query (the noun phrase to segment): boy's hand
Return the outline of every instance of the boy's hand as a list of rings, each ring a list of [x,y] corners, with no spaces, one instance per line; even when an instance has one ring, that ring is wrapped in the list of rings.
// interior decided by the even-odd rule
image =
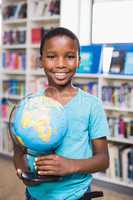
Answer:
[[[74,173],[74,160],[64,158],[64,157],[59,156],[55,154],[50,154],[52,155],[42,156],[38,157],[36,160],[35,165],[39,175],[48,175],[63,176],[69,174]]]
[[[21,179],[22,177],[21,178],[22,174],[22,170],[18,168],[17,167],[17,172],[16,172],[18,177]]]

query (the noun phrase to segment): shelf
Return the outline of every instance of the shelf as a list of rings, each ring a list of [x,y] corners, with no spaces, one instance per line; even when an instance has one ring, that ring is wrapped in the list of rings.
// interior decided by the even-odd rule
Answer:
[[[4,98],[16,100],[20,100],[25,96],[15,95],[7,95],[5,94],[1,97]]]
[[[21,24],[19,25],[23,24],[22,25],[27,23],[27,19],[23,18],[25,19],[14,19],[4,20],[3,25],[16,25],[14,24],[18,25]]]
[[[8,123],[9,121],[9,119],[5,118],[4,118],[0,120],[0,122],[4,123]]]
[[[31,70],[30,73],[31,75],[38,76],[45,76],[45,72],[42,70]]]
[[[14,154],[6,151],[0,151],[0,154],[6,156],[12,157],[13,155]]]
[[[104,175],[96,175],[95,173],[94,178],[94,179],[102,181],[109,183],[110,183],[122,186],[126,187],[133,188],[133,182],[126,182],[122,180],[113,179],[109,177],[107,177]]]
[[[17,80],[20,80],[25,81],[26,77],[25,76],[20,74],[20,76],[16,76],[16,74],[12,74],[12,75],[13,78],[11,78],[11,75],[10,77],[11,74],[7,74],[3,74],[3,77],[1,79],[2,81],[6,81],[12,79]]]
[[[40,44],[32,44],[31,43],[30,48],[39,49],[40,48]]]
[[[7,49],[26,49],[27,45],[25,44],[19,44],[13,45],[15,44],[12,44],[8,45],[3,45],[2,48]]]
[[[49,23],[55,21],[53,22],[58,21],[60,20],[60,16],[56,15],[54,16],[44,16],[36,18],[32,17],[34,18],[29,19],[29,21],[34,22],[44,22],[42,23],[46,22]]]
[[[25,3],[27,1],[25,0],[14,0],[16,1],[12,0],[8,0],[7,2],[4,0],[4,2],[2,2],[2,7],[8,6],[11,5],[16,5],[16,3]]]
[[[2,69],[0,72],[4,74],[18,75],[25,75],[27,73],[23,70],[14,70],[6,69]]]
[[[133,108],[125,108],[113,106],[108,106],[104,105],[104,109],[108,111],[112,111],[123,112],[133,113]]]
[[[76,73],[75,76],[75,78],[87,78],[98,79],[99,78],[99,74],[81,74],[83,73],[79,74],[81,73]]]
[[[108,141],[110,142],[114,142],[119,143],[129,144],[133,145],[133,138],[127,138],[129,139],[125,138],[121,138],[113,137],[108,137]]]
[[[122,75],[108,74],[102,74],[99,76],[106,79],[110,79],[123,80],[132,80],[133,82],[133,75]]]

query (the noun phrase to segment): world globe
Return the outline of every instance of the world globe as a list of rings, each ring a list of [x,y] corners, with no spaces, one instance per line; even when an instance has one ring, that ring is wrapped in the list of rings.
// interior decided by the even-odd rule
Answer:
[[[64,110],[63,106],[57,101],[51,98],[44,95],[31,95],[20,102],[18,106],[16,107],[13,118],[12,129],[12,134],[16,139],[16,140],[20,145],[25,147],[36,155],[47,154],[52,151],[56,149],[62,142],[65,135],[67,131],[67,119]]]

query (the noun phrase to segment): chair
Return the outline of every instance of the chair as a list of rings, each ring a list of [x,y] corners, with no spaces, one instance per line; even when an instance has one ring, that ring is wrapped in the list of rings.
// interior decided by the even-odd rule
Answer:
[[[96,198],[105,196],[103,195],[105,194],[101,191],[94,191],[90,192],[86,192],[83,197],[83,198],[80,199],[82,200],[90,200]]]

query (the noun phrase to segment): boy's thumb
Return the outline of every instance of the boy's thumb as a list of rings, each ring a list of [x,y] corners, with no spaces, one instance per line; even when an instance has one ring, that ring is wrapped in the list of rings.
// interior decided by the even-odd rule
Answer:
[[[17,170],[17,174],[20,179],[22,175],[22,170],[18,168]]]

